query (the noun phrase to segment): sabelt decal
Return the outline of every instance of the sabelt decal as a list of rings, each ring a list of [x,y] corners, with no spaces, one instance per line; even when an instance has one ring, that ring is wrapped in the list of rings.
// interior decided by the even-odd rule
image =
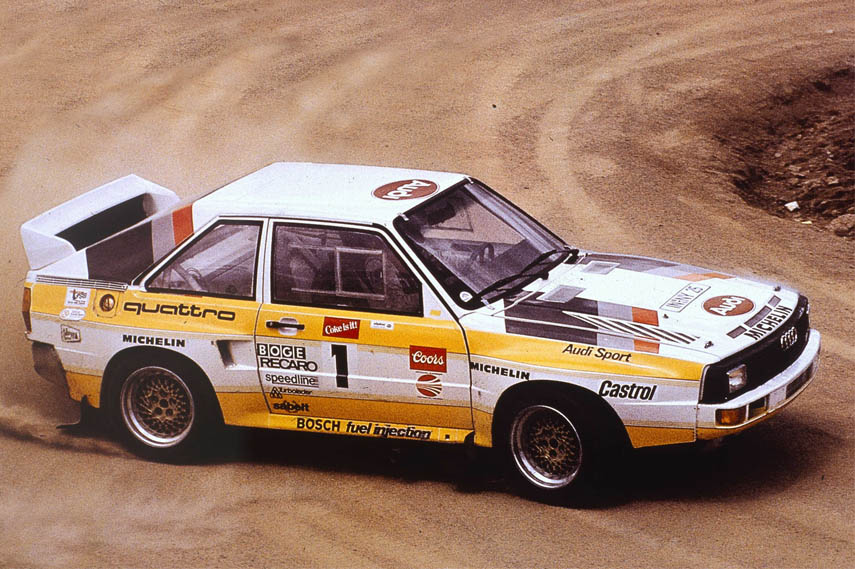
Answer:
[[[435,192],[439,188],[433,181],[413,179],[393,182],[382,186],[373,191],[373,195],[378,198],[386,200],[400,200],[420,198],[427,196]]]
[[[157,303],[153,305],[143,302],[125,302],[123,306],[123,310],[138,315],[145,313],[179,316],[188,316],[194,318],[205,318],[211,316],[219,320],[226,321],[234,321],[236,317],[236,313],[232,311],[202,308],[194,304],[188,305],[182,303],[177,305]]]
[[[563,349],[563,353],[573,355],[585,357],[591,357],[606,361],[613,361],[631,363],[632,353],[614,351],[602,347],[586,346],[579,346],[571,343]]]
[[[716,296],[704,301],[703,308],[709,313],[721,316],[730,316],[741,315],[750,312],[754,307],[754,303],[749,299],[741,296],[731,295],[725,296]]]
[[[61,325],[61,338],[63,342],[68,343],[79,343],[81,340],[81,334],[79,329],[66,325]]]
[[[288,412],[286,413],[309,412],[309,403],[300,403],[292,401],[285,401],[280,403],[275,403],[272,405],[273,409]]]
[[[447,370],[447,361],[446,363],[447,354],[446,349],[420,346],[410,346],[409,351],[410,357],[410,361],[409,365],[410,369],[445,373]]]
[[[442,384],[440,378],[431,374],[426,374],[418,377],[416,387],[419,394],[425,397],[432,398],[438,397],[441,393],[442,389]]]
[[[61,320],[70,321],[77,321],[81,320],[85,317],[86,313],[84,310],[76,308],[66,308],[60,311],[59,316]]]
[[[603,396],[607,397],[625,399],[632,399],[645,401],[653,400],[656,392],[657,386],[645,386],[634,383],[628,384],[606,380],[601,383],[598,393]]]
[[[325,317],[323,324],[323,336],[330,337],[357,339],[359,338],[360,324],[360,320],[356,319],[349,319],[333,317]]]
[[[662,310],[677,312],[681,311],[710,288],[710,286],[696,283],[692,283],[684,287],[664,303],[661,307]]]
[[[84,308],[88,307],[91,294],[91,289],[71,287],[68,287],[66,291],[65,307]]]

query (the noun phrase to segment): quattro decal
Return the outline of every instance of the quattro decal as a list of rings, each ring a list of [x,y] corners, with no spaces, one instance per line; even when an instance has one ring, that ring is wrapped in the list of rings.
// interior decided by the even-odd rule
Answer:
[[[172,304],[160,303],[151,306],[144,302],[125,302],[123,305],[123,310],[137,315],[138,316],[144,313],[169,315],[180,316],[186,316],[203,319],[210,316],[223,321],[234,321],[236,317],[236,313],[232,311],[207,308],[201,308],[194,304],[190,305],[186,305],[182,303],[176,305]]]

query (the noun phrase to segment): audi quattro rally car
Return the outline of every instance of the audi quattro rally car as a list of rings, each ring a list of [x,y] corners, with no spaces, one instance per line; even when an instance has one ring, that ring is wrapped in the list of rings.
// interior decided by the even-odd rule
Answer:
[[[608,449],[682,443],[736,433],[774,414],[800,394],[815,374],[821,335],[809,327],[809,301],[794,291],[688,265],[649,258],[579,251],[480,182],[462,174],[357,166],[275,163],[195,200],[181,203],[173,192],[133,175],[116,180],[44,213],[21,226],[30,267],[24,289],[23,314],[38,373],[67,387],[71,398],[107,412],[134,451],[158,459],[173,460],[197,449],[218,424],[480,445],[501,448],[513,480],[537,499],[565,503],[582,489]]]

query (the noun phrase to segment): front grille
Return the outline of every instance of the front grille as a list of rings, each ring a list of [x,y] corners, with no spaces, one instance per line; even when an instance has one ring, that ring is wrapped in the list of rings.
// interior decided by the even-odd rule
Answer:
[[[700,402],[707,404],[721,403],[734,398],[761,385],[778,374],[794,362],[801,354],[806,346],[809,328],[808,302],[805,296],[800,296],[797,306],[790,318],[766,338],[738,353],[708,367],[704,380],[703,389]],[[744,388],[732,393],[728,393],[727,371],[743,363],[747,366],[748,383]],[[798,337],[793,343],[791,328],[795,328]],[[782,341],[784,335],[788,336]]]

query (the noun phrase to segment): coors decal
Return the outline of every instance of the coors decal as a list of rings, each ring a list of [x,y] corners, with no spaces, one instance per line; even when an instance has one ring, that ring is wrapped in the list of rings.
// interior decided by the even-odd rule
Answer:
[[[418,346],[410,346],[409,350],[410,358],[409,367],[414,370],[438,372],[445,373],[447,370],[446,356],[447,356],[445,348],[438,348]]]
[[[724,316],[730,316],[741,315],[750,312],[754,307],[754,303],[749,299],[744,297],[733,295],[727,296],[718,296],[710,298],[704,302],[703,307],[708,313]]]
[[[438,188],[435,182],[424,180],[403,180],[383,185],[373,191],[373,195],[378,198],[386,200],[397,200],[421,198],[429,195],[435,192]]]

